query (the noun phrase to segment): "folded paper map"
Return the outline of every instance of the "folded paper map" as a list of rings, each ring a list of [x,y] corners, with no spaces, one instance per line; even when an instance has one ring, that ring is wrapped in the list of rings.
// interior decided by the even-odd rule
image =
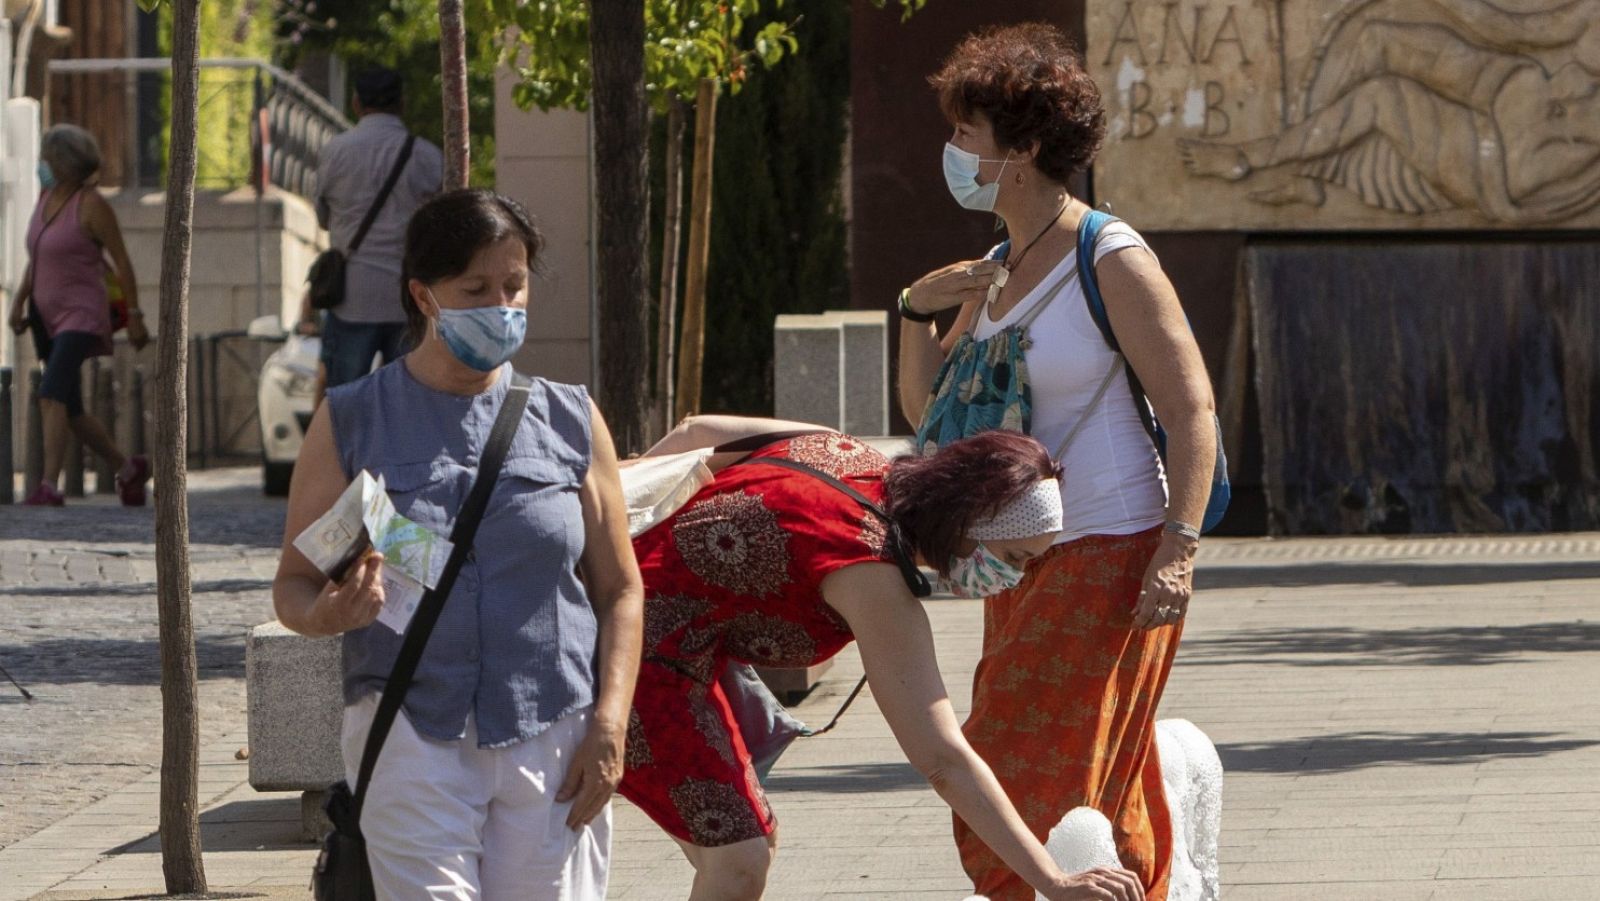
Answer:
[[[383,581],[385,600],[378,620],[398,633],[403,633],[427,588],[435,587],[453,547],[449,541],[396,513],[381,476],[375,479],[363,469],[332,507],[294,540],[294,545],[328,577],[339,580],[370,546],[384,556]]]

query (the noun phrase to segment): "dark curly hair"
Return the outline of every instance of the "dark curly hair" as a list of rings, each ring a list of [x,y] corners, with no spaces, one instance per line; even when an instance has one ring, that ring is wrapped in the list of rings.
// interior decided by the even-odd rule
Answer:
[[[418,346],[427,333],[428,321],[417,305],[408,288],[410,279],[417,279],[428,286],[464,273],[478,252],[509,237],[522,243],[526,251],[530,270],[539,271],[539,255],[544,245],[543,237],[530,213],[512,197],[486,189],[458,189],[435,196],[416,210],[409,221],[405,237],[400,284],[401,304],[407,319],[409,339],[412,347]]]
[[[1083,59],[1070,40],[1054,26],[1040,23],[990,27],[964,39],[929,80],[938,93],[941,110],[951,123],[972,122],[979,113],[992,123],[997,143],[1003,148],[1020,151],[1038,142],[1034,165],[1048,178],[1061,182],[1090,165],[1103,143],[1106,125],[1100,90],[1085,71]]]
[[[1043,445],[1034,438],[1015,432],[996,429],[949,443],[928,456],[905,455],[894,458],[885,477],[885,511],[895,522],[904,538],[919,552],[925,562],[947,577],[952,555],[974,522],[997,513],[1026,494],[1039,480],[1059,477],[1060,469]]]

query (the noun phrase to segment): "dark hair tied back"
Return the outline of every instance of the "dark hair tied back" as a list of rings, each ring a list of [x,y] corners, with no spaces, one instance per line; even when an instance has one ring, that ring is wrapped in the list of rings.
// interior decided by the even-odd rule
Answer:
[[[508,196],[486,189],[459,189],[439,195],[424,204],[412,215],[406,231],[400,290],[412,345],[416,346],[427,333],[428,322],[410,293],[409,284],[412,279],[430,285],[463,274],[479,252],[509,237],[524,244],[530,269],[536,269],[544,240],[532,217],[522,205]]]

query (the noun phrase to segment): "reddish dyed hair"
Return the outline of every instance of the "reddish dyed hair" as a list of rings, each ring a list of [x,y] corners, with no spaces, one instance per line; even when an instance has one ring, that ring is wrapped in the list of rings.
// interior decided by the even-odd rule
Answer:
[[[886,512],[896,523],[902,535],[940,575],[948,575],[949,561],[974,522],[994,515],[1026,494],[1039,480],[1059,477],[1060,469],[1043,445],[1033,438],[1013,431],[993,430],[950,443],[928,456],[906,455],[894,458],[885,477]]]
[[[980,115],[991,122],[997,143],[1006,150],[1024,150],[1037,142],[1034,164],[1046,177],[1065,183],[1070,175],[1087,168],[1103,144],[1106,126],[1101,93],[1084,68],[1083,59],[1069,39],[1055,27],[1041,22],[988,28],[967,37],[946,59],[941,69],[928,79],[938,93],[941,110],[951,123],[972,122]]]

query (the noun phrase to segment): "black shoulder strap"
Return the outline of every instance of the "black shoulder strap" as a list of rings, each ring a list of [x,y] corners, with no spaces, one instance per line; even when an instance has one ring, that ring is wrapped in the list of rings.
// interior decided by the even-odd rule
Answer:
[[[477,475],[451,532],[452,552],[434,588],[426,592],[406,631],[403,643],[385,687],[365,744],[354,794],[354,808],[358,823],[366,791],[379,754],[408,690],[424,649],[465,558],[468,554],[498,477],[499,471],[528,404],[531,380],[519,374],[513,374],[511,384],[481,455]]]
[[[867,511],[885,521],[892,551],[908,587],[915,597],[924,598],[932,595],[932,586],[908,553],[897,526],[884,510],[856,489],[831,475],[801,462],[785,458],[764,457],[745,460],[741,465],[763,464],[781,467],[810,475],[830,485],[853,499]],[[866,686],[867,677],[863,675],[848,696],[825,726],[816,730],[807,729],[802,734],[809,738],[830,732]]]
[[[415,135],[408,135],[397,159],[380,190],[364,217],[350,245],[345,251],[347,258],[355,254],[393,190],[411,154],[415,140]]]
[[[882,508],[856,489],[831,475],[801,462],[785,458],[761,457],[744,461],[739,465],[772,465],[811,475],[849,496],[867,511],[884,521],[889,537],[890,547],[910,591],[918,598],[928,597],[932,592],[932,586],[911,558],[896,524]]]

